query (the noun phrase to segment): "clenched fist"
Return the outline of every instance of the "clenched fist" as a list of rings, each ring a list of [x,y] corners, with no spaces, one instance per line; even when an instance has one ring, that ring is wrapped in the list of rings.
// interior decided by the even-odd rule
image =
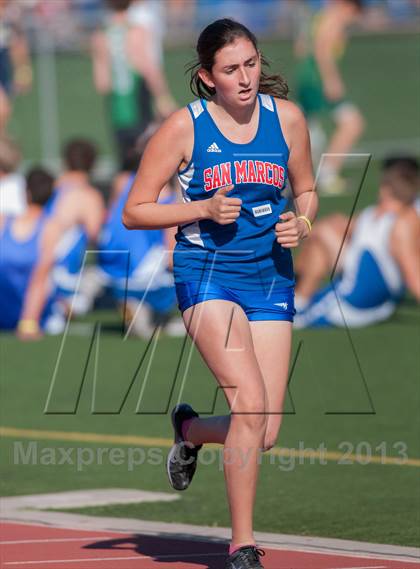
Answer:
[[[206,207],[206,217],[222,225],[230,224],[236,221],[240,214],[242,201],[241,199],[228,197],[227,195],[234,187],[232,184],[221,188],[209,199],[204,202]]]
[[[291,210],[280,215],[281,222],[278,222],[275,226],[276,241],[283,247],[288,248],[297,247],[302,239],[308,236],[309,232],[309,228],[303,219],[299,219]]]

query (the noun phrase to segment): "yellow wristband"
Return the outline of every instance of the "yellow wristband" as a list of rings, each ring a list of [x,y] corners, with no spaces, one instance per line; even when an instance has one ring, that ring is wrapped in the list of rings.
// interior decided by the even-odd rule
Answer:
[[[310,233],[312,230],[312,224],[308,217],[304,216],[306,215],[301,215],[296,219],[301,219],[306,223],[309,230]]]
[[[21,319],[18,323],[18,327],[19,332],[26,333],[36,333],[40,330],[38,321],[37,321],[33,319]]]

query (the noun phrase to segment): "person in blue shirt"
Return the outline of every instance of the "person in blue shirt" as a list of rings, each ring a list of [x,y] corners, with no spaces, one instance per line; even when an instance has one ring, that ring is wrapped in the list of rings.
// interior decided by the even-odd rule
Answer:
[[[123,225],[121,219],[122,211],[133,180],[133,174],[121,194],[111,207],[100,236],[98,262],[100,277],[122,309],[130,333],[149,339],[156,325],[166,325],[169,321],[176,304],[173,276],[169,269],[171,253],[164,230],[129,232]],[[166,203],[173,201],[168,197]]]
[[[51,273],[55,260],[57,242],[62,230],[62,226],[46,214],[45,207],[52,193],[54,179],[49,173],[40,168],[34,168],[27,175],[27,190],[28,206],[23,214],[13,217],[0,216],[0,330],[16,331],[20,339],[38,339],[44,331],[57,334],[63,330],[65,323],[63,315],[56,301],[55,288],[52,281]]]
[[[265,61],[258,49],[256,37],[243,25],[228,18],[211,23],[201,32],[197,45],[198,62],[191,69],[191,86],[199,98],[167,119],[148,144],[123,212],[123,223],[130,229],[152,229],[179,226],[174,254],[174,273],[178,302],[188,332],[223,391],[230,409],[230,415],[202,418],[187,404],[177,405],[171,412],[176,441],[166,461],[170,484],[177,490],[186,490],[197,467],[197,455],[202,445],[209,442],[224,444],[224,469],[232,527],[232,538],[226,569],[257,569],[262,567],[259,557],[264,553],[256,547],[252,521],[261,450],[273,448],[279,431],[288,376],[294,308],[294,278],[291,252],[309,233],[318,208],[311,162],[309,137],[305,119],[298,107],[287,99],[287,85],[283,78],[264,70]],[[185,203],[161,205],[158,200],[161,189],[177,171]],[[296,212],[285,210],[284,189],[288,178],[293,189]]]
[[[176,305],[175,289],[171,270],[172,262],[172,251],[175,244],[175,228],[160,230],[132,232],[125,228],[122,222],[122,213],[128,194],[133,182],[135,173],[147,142],[158,127],[154,122],[139,138],[135,146],[126,151],[123,171],[118,173],[113,182],[107,218],[100,234],[97,277],[111,293],[123,312],[126,324],[130,333],[149,339],[157,325],[163,325],[166,333],[178,335],[185,333],[182,322],[170,319]],[[159,203],[173,203],[176,199],[171,184],[167,184],[159,196]]]

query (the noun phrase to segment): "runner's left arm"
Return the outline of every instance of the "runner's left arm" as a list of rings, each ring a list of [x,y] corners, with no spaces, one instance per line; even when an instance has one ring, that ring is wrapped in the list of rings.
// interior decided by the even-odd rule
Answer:
[[[308,236],[310,231],[309,225],[314,221],[318,210],[318,197],[316,192],[312,167],[312,163],[309,134],[305,118],[299,108],[293,103],[280,101],[277,103],[289,148],[288,173],[293,193],[296,213],[289,211],[284,213],[280,216],[281,222],[276,225],[276,231],[277,241],[285,248],[296,247],[302,239]]]

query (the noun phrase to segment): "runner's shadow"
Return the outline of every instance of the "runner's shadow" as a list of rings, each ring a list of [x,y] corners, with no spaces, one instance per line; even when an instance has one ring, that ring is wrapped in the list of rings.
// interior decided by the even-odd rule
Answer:
[[[158,569],[160,563],[178,563],[182,562],[190,564],[196,564],[198,569],[220,569],[227,555],[228,548],[226,544],[214,539],[210,539],[206,541],[200,541],[193,539],[191,535],[178,533],[170,537],[166,535],[151,536],[138,534],[129,535],[125,538],[112,539],[94,542],[83,547],[85,549],[121,551],[126,551],[136,553],[140,556],[145,556],[150,557],[156,564],[156,569]]]

